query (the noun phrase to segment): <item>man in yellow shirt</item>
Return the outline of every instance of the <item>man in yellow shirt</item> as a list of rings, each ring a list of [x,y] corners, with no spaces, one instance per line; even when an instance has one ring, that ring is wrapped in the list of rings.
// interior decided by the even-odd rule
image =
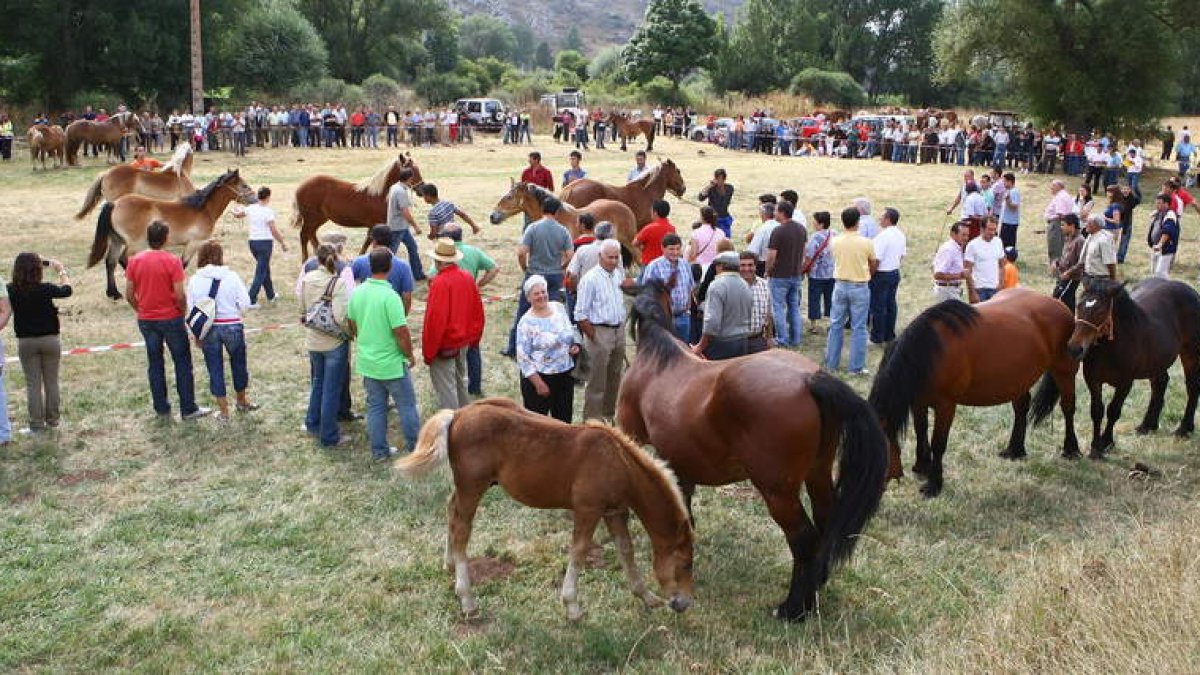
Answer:
[[[851,207],[844,210],[841,215],[844,231],[830,242],[831,254],[834,260],[834,287],[826,353],[826,368],[832,372],[838,369],[841,357],[844,328],[849,317],[851,329],[849,372],[856,375],[866,375],[867,321],[870,299],[868,283],[878,264],[872,241],[864,237],[858,232],[859,212],[857,208]]]

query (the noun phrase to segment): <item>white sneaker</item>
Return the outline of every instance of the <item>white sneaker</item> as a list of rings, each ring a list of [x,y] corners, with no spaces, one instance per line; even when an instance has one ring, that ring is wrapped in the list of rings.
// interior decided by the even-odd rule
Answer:
[[[254,310],[261,309],[261,305],[258,303],[253,303],[248,306],[247,309],[252,310]]]

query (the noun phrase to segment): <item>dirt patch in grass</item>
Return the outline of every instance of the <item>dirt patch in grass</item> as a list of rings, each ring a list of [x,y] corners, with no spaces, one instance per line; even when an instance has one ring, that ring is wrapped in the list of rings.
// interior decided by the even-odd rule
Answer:
[[[110,475],[108,472],[96,470],[85,470],[62,475],[57,480],[58,484],[68,487],[74,486],[84,482],[95,481],[100,481],[108,479]]]
[[[469,561],[469,571],[471,579],[474,584],[483,584],[498,579],[506,578],[512,575],[516,568],[515,564],[509,561],[489,556],[483,556]]]
[[[32,491],[27,491],[15,495],[10,501],[15,505],[23,504],[31,502],[37,497],[37,493]]]

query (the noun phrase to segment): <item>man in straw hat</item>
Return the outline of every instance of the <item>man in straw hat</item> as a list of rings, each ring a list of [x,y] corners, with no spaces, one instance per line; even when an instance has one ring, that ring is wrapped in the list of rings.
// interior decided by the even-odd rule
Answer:
[[[466,380],[467,372],[467,349],[480,342],[485,324],[484,309],[475,279],[457,265],[464,257],[451,238],[443,237],[438,239],[431,253],[438,274],[430,282],[422,339],[423,360],[429,367],[430,377],[441,408],[457,409],[470,403]]]

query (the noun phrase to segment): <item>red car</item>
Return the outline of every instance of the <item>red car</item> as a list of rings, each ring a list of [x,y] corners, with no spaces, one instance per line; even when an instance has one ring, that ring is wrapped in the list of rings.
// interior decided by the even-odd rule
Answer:
[[[823,124],[822,120],[809,116],[796,118],[789,121],[794,124],[798,123],[800,127],[800,139],[808,139],[814,137],[820,134],[822,129]]]

